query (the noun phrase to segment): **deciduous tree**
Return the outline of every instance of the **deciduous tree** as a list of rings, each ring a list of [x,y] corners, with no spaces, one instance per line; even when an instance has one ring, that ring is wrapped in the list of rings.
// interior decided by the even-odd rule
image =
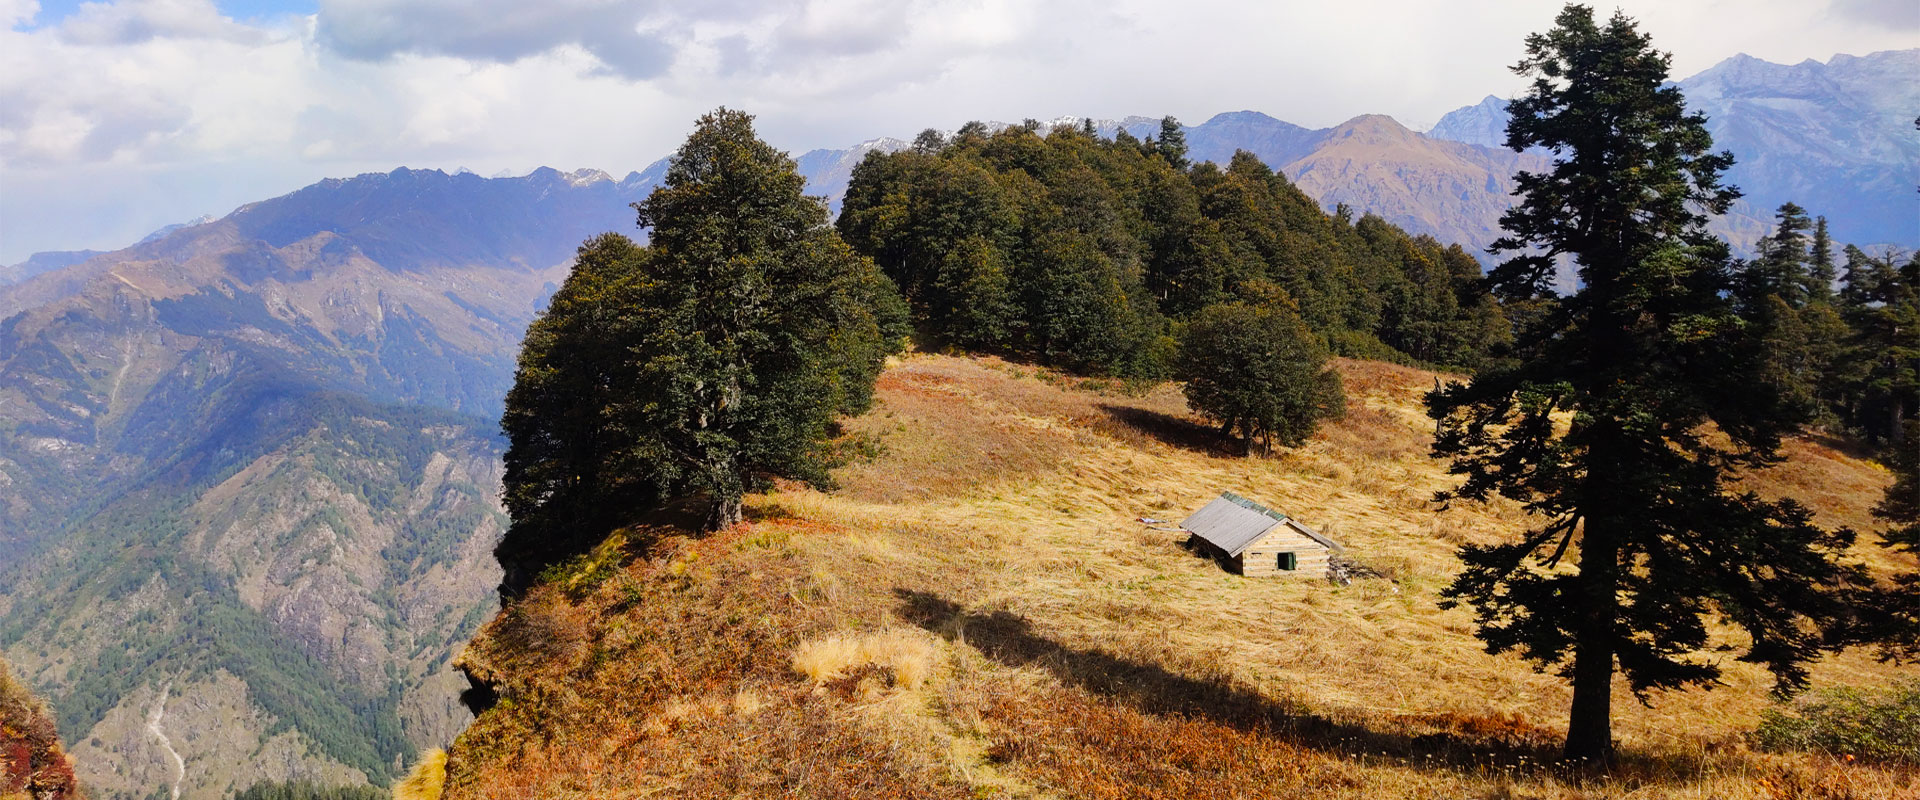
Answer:
[[[1338,416],[1344,412],[1344,395],[1338,373],[1328,365],[1325,348],[1293,308],[1291,302],[1279,288],[1268,285],[1252,292],[1256,300],[1209,305],[1192,317],[1180,342],[1176,368],[1190,407],[1220,424],[1223,435],[1238,434],[1250,453],[1257,445],[1269,451],[1276,440],[1284,446],[1297,445],[1311,435],[1321,419]]]

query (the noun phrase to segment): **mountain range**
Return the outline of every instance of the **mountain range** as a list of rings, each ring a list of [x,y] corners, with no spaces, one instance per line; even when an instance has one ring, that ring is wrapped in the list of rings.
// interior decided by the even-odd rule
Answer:
[[[117,252],[46,253],[0,271],[0,648],[23,678],[51,701],[84,780],[101,797],[146,797],[155,787],[178,788],[183,798],[218,797],[261,780],[384,781],[418,749],[444,744],[468,719],[455,699],[465,682],[447,663],[495,606],[492,544],[502,530],[498,418],[522,332],[567,273],[575,246],[598,231],[634,232],[633,204],[665,179],[664,159],[620,178],[591,169],[500,178],[407,169],[330,180],[211,219],[182,223]],[[1913,67],[1920,50],[1788,67],[1737,58],[1680,83],[1748,171],[1746,212],[1717,223],[1738,244],[1764,234],[1768,197],[1791,196],[1830,219],[1843,242],[1920,244],[1914,213]],[[1280,170],[1325,207],[1376,214],[1409,231],[1481,249],[1495,238],[1518,170],[1545,168],[1545,153],[1514,153],[1486,140],[1504,127],[1505,103],[1492,99],[1450,114],[1425,135],[1374,114],[1316,131],[1249,110],[1221,114],[1184,130],[1192,159],[1223,162],[1243,148]],[[812,191],[836,205],[861,158],[911,145],[885,138],[797,157]],[[1156,117],[1095,121],[1103,133],[1158,134]],[[1040,126],[1084,124],[1067,117]]]
[[[1920,49],[1878,52],[1865,56],[1837,55],[1825,63],[1812,60],[1784,66],[1741,54],[1677,83],[1692,111],[1705,114],[1716,146],[1734,153],[1736,161],[1725,180],[1745,192],[1732,217],[1748,230],[1766,228],[1780,204],[1792,202],[1828,219],[1835,239],[1856,244],[1920,248],[1920,133],[1915,132],[1920,112]],[[1449,113],[1427,132],[1427,137],[1485,146],[1503,146],[1508,115],[1505,101],[1492,97]],[[1732,226],[1722,227],[1738,245],[1751,241]]]
[[[467,718],[455,699],[465,683],[445,663],[495,605],[492,544],[503,528],[497,421],[521,333],[587,235],[633,224],[628,206],[652,184],[549,170],[503,180],[404,169],[320,184],[0,289],[0,564],[0,641],[23,678],[52,697],[62,732],[95,794],[136,797],[174,782],[174,755],[184,766],[183,797],[217,797],[260,780],[383,781],[405,757],[450,740]]]

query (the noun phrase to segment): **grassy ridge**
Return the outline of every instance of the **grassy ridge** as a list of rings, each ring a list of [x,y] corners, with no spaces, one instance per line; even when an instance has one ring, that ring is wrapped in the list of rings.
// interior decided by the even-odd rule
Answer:
[[[1609,779],[1587,779],[1545,767],[1564,732],[1567,686],[1516,658],[1484,655],[1464,611],[1440,611],[1435,596],[1454,571],[1453,547],[1509,535],[1525,518],[1511,504],[1463,505],[1438,513],[1427,499],[1449,479],[1425,453],[1432,427],[1417,403],[1434,374],[1371,362],[1342,361],[1351,411],[1304,446],[1267,460],[1222,453],[1169,386],[1136,397],[1000,360],[912,356],[882,375],[876,409],[850,425],[876,455],[842,470],[834,493],[787,489],[753,499],[749,523],[703,539],[647,525],[624,530],[491,623],[463,658],[505,698],[464,734],[450,755],[448,796],[639,797],[643,796],[1030,797],[1464,796],[1616,796],[1754,798],[1809,796],[1899,797],[1920,789],[1914,773],[1811,755],[1754,753],[1746,738],[1771,704],[1765,672],[1736,663],[1719,691],[1656,696],[1651,707],[1619,702],[1625,767]],[[1382,577],[1340,586],[1314,581],[1240,579],[1181,549],[1178,535],[1139,524],[1140,515],[1175,520],[1224,489],[1241,492],[1316,524]],[[1750,477],[1756,490],[1806,497],[1827,523],[1859,525],[1887,478],[1870,465],[1809,442],[1792,443],[1790,467]],[[1818,664],[1816,686],[1883,685],[1895,672],[1859,653]],[[1866,543],[1858,552],[1878,569],[1912,566]]]

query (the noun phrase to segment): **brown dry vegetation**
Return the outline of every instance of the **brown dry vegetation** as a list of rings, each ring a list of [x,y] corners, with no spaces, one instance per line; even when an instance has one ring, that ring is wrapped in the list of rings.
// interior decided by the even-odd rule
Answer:
[[[45,707],[12,677],[10,669],[5,660],[0,660],[0,800],[77,800],[84,797],[75,779],[71,760],[64,752],[55,730],[55,723]]]
[[[1568,688],[1516,658],[1488,656],[1471,634],[1469,613],[1436,607],[1459,543],[1497,540],[1527,524],[1512,504],[1433,506],[1428,499],[1449,480],[1425,450],[1432,427],[1417,403],[1434,374],[1369,362],[1342,362],[1351,412],[1303,446],[1274,458],[1243,458],[1218,449],[1170,386],[1134,398],[1000,360],[914,355],[883,374],[875,410],[851,424],[880,454],[841,470],[837,492],[788,489],[751,499],[750,522],[702,539],[643,525],[615,534],[559,584],[540,587],[488,626],[462,660],[504,698],[459,739],[447,764],[448,798],[809,797],[1209,798],[1310,796],[1795,798],[1920,797],[1920,775],[1817,757],[1754,754],[1742,743],[1768,702],[1766,674],[1729,658],[1718,691],[1659,695],[1645,708],[1620,687],[1616,723],[1626,762],[1615,775],[1589,778],[1547,766],[1563,731]],[[1141,515],[1176,520],[1223,489],[1232,489],[1314,523],[1387,578],[1336,586],[1319,580],[1243,580],[1180,548],[1179,535],[1139,524]],[[1793,442],[1791,463],[1748,480],[1758,491],[1804,498],[1828,523],[1870,527],[1866,511],[1887,478],[1873,466],[1810,442]],[[1895,669],[1849,652],[1816,667],[1815,686],[1886,684]],[[1867,540],[1860,555],[1879,569],[1912,568]]]

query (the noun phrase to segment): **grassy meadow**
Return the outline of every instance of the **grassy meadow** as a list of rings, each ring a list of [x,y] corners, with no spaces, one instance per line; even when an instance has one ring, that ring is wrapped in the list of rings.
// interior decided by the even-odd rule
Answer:
[[[1653,695],[1644,706],[1617,685],[1614,720],[1624,764],[1600,777],[1554,767],[1570,689],[1516,657],[1487,655],[1472,634],[1470,612],[1437,608],[1459,544],[1500,540],[1528,525],[1520,508],[1503,502],[1436,508],[1429,498],[1451,480],[1426,451],[1432,428],[1418,401],[1436,374],[1373,362],[1341,361],[1350,410],[1302,447],[1255,459],[1223,449],[1167,384],[1142,394],[997,359],[911,354],[881,376],[876,409],[850,423],[849,463],[831,493],[791,487],[749,498],[747,523],[701,538],[664,524],[624,528],[491,622],[461,661],[501,689],[502,701],[463,734],[446,759],[446,798],[820,797],[1089,798],[1421,797],[1448,798],[1920,798],[1920,772],[1833,755],[1756,753],[1746,737],[1773,702],[1767,674],[1724,653],[1724,684],[1715,690]],[[1312,579],[1243,579],[1186,550],[1171,526],[1225,489],[1291,513],[1345,545],[1348,555],[1378,575],[1343,586]],[[1889,478],[1881,468],[1816,441],[1792,441],[1789,463],[1747,479],[1752,489],[1801,498],[1828,524],[1872,530],[1868,510]],[[1850,651],[1816,665],[1815,687],[1885,686],[1910,673]],[[1877,570],[1908,568],[1864,534],[1856,552]]]

